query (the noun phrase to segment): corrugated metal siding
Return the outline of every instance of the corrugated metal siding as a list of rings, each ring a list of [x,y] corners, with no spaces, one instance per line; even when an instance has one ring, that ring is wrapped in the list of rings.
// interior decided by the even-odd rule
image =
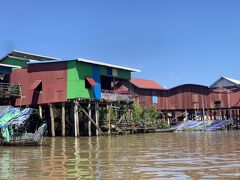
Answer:
[[[4,64],[14,65],[22,67],[27,67],[27,60],[21,60],[14,58],[7,57],[0,62]]]
[[[96,83],[96,86],[92,87],[93,94],[94,98],[95,98],[99,100],[101,97],[101,88],[100,73],[99,66],[97,65],[93,65],[93,78]]]
[[[67,100],[66,94],[67,80],[67,70],[66,72],[67,66],[65,61],[61,63],[39,64],[33,65],[29,65],[28,69],[25,68],[13,71],[11,75],[11,83],[19,83],[21,86],[23,98],[22,99],[18,98],[16,101],[17,106],[21,105],[42,104],[58,102],[66,102]],[[35,91],[30,89],[30,86],[37,80],[41,80],[42,82],[42,92],[40,93],[35,92]]]
[[[67,97],[68,99],[83,98],[93,98],[93,94],[91,89],[89,89],[85,88],[85,77],[92,77],[92,65],[90,64],[80,62],[72,61],[68,61],[67,64]]]
[[[158,109],[165,110],[175,110],[196,109],[203,109],[201,108],[210,109],[215,108],[215,101],[221,101],[221,108],[226,108],[236,106],[240,106],[240,89],[232,91],[228,90],[213,90],[205,86],[197,85],[183,85],[175,88],[170,89],[166,90],[149,90],[136,88],[132,88],[132,91],[137,94],[141,105],[152,105],[151,98],[153,96],[158,96],[158,102],[156,106]]]

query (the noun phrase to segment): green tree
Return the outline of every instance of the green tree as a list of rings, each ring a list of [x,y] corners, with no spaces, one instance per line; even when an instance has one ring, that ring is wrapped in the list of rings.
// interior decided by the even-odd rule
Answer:
[[[133,103],[132,106],[131,110],[132,108],[132,113],[134,122],[135,122],[139,123],[142,119],[143,117],[142,116],[143,112],[143,108],[138,104],[137,103]]]

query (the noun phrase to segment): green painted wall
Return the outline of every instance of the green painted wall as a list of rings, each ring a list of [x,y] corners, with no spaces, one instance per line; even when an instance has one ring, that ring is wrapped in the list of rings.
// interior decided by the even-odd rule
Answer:
[[[103,66],[100,66],[100,75],[102,75],[106,76],[107,74],[107,67]]]
[[[117,75],[118,78],[129,79],[131,78],[131,72],[129,71],[124,70],[120,69],[116,70],[118,71],[118,77]]]
[[[93,98],[93,91],[90,89],[85,88],[85,78],[88,77],[93,77],[93,69],[92,64],[85,63],[76,61],[72,60],[74,61],[68,61],[67,64],[67,99],[84,98],[88,99],[89,98]],[[131,78],[131,72],[119,69],[117,71],[117,76],[118,78],[129,79]],[[107,75],[107,67],[103,66],[100,66],[100,75],[105,76]]]
[[[10,58],[8,57],[4,59],[0,62],[3,64],[16,65],[16,66],[27,67],[27,60],[21,60],[14,58]]]
[[[81,98],[91,98],[93,97],[92,92],[92,90],[85,88],[85,77],[92,77],[92,66],[91,64],[83,63],[75,61],[68,61],[67,64],[67,97],[68,99]]]

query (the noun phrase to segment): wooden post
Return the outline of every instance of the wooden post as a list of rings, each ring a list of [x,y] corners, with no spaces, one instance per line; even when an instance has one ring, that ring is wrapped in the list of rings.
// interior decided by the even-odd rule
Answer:
[[[99,116],[98,107],[98,103],[99,102],[95,101],[95,114],[96,126],[99,127]],[[99,131],[97,127],[96,129],[96,136],[100,135],[99,134]]]
[[[42,120],[43,117],[42,106],[40,104],[39,106],[39,115]]]
[[[91,125],[91,121],[92,120],[88,119],[88,135],[91,136],[92,136]],[[91,104],[89,101],[88,108],[88,113],[89,117],[93,117],[92,116]]]
[[[229,111],[229,115],[231,122],[233,120],[232,115],[232,109],[230,107]]]
[[[238,111],[238,120],[240,120],[240,108]]]
[[[184,121],[186,121],[188,119],[187,115],[188,117],[188,113],[186,109],[185,108],[185,113],[184,111],[185,116],[183,120]]]
[[[77,136],[80,136],[80,128],[79,115],[79,108],[77,104],[77,108],[76,112],[77,110],[76,114],[77,126]]]
[[[74,127],[75,137],[79,136],[78,135],[77,124],[78,126],[77,120],[78,122],[78,107],[76,101],[74,101]]]
[[[65,103],[62,103],[62,114],[61,118],[62,122],[62,135],[64,138],[65,134],[65,113],[66,115],[65,110]]]
[[[111,116],[112,102],[111,105],[107,104],[107,114],[108,128],[108,133],[110,136],[111,132]]]
[[[79,106],[81,110],[91,121],[102,135],[104,135],[104,134],[100,128],[100,127],[96,125],[96,123],[89,115],[85,110],[85,108],[84,110],[80,104],[79,105]]]
[[[55,130],[54,117],[53,108],[52,104],[49,104],[50,111],[51,123],[51,133],[52,137],[55,137]]]

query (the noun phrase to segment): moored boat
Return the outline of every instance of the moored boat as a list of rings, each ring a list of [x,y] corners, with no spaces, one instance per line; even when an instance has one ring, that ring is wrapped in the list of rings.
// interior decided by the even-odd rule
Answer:
[[[5,107],[0,107],[0,145],[41,145],[42,143],[47,130],[47,125],[48,124],[41,122],[41,120],[32,108],[26,108],[21,110],[20,108],[15,108],[11,106],[3,106]],[[38,125],[41,124],[40,126]]]

